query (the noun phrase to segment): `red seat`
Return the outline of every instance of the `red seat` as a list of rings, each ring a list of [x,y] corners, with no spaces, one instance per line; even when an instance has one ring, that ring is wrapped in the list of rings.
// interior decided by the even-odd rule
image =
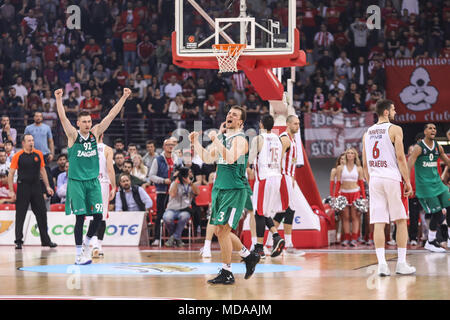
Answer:
[[[12,211],[15,210],[15,204],[0,204],[0,210],[8,210]]]
[[[57,212],[61,212],[65,211],[65,204],[61,203],[54,203],[56,204],[51,204],[50,207],[50,211]]]
[[[208,206],[211,202],[211,187],[208,185],[201,185],[203,186],[199,186],[199,195],[196,196],[195,201],[197,206]]]
[[[147,186],[145,190],[148,194],[152,194],[156,193],[156,186],[152,185],[148,186]]]
[[[156,193],[150,193],[149,195],[152,201],[153,205],[149,210],[149,220],[151,224],[153,221],[153,216],[156,216],[157,212],[156,195]]]

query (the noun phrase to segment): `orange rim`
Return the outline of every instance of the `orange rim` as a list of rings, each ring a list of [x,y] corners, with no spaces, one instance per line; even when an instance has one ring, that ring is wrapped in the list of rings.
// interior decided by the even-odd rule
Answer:
[[[246,44],[231,44],[227,43],[229,44],[213,44],[212,46],[215,50],[219,51],[223,51],[228,53],[228,55],[233,56],[234,56],[240,53],[246,46]]]

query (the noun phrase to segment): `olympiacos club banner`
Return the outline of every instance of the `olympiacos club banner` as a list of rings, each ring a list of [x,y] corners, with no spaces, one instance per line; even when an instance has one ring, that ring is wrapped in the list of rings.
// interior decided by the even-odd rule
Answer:
[[[353,147],[361,154],[362,152],[362,137],[367,130],[374,122],[374,113],[370,112],[358,114],[345,114],[341,113],[337,115],[329,115],[317,113],[309,113],[304,115],[305,141],[305,146],[306,152],[309,158],[336,158],[347,149]]]
[[[450,67],[450,59],[444,58],[436,58],[422,59],[389,59],[385,60],[386,78],[386,96],[395,103],[396,111],[396,122],[404,123],[411,122],[450,122],[450,85],[449,81]]]

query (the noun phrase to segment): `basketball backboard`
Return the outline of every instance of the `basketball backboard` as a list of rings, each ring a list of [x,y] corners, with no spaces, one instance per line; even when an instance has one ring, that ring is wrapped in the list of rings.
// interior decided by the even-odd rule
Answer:
[[[180,57],[214,57],[212,45],[226,43],[246,44],[246,46],[242,56],[255,56],[286,55],[293,54],[295,47],[294,43],[295,33],[296,0],[183,0],[175,0],[175,7],[176,20],[175,24],[176,40],[176,54]]]

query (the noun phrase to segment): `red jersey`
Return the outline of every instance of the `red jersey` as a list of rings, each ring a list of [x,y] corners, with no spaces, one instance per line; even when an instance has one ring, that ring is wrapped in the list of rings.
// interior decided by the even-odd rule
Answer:
[[[137,49],[137,33],[133,31],[129,32],[127,31],[122,34],[123,46],[123,51],[136,51]],[[124,39],[125,40],[134,40],[133,42],[125,43]]]
[[[49,44],[44,47],[44,55],[45,61],[56,61],[57,56],[59,51],[57,47],[53,44]]]
[[[100,102],[98,99],[90,97],[92,98],[88,99],[84,99],[80,104],[80,109],[84,111],[89,111],[89,112],[93,109],[97,108],[100,103]],[[94,119],[100,119],[100,112],[94,112],[96,113],[91,113],[91,118]]]
[[[289,150],[288,148],[284,155],[283,153],[282,164],[282,174],[284,175],[288,175],[292,177],[295,177],[295,172],[297,160],[297,147],[296,142],[294,137],[291,137],[285,130],[280,136],[280,138],[284,136],[288,137],[290,141],[290,145]]]
[[[307,8],[306,10],[305,8],[303,19],[303,26],[312,27],[316,27],[315,16],[318,15],[318,10],[313,8]]]

